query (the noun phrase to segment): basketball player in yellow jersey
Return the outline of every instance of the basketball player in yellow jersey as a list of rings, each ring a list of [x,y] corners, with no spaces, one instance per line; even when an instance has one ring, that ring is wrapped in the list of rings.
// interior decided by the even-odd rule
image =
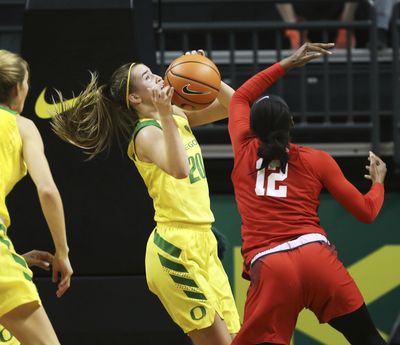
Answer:
[[[72,109],[65,109],[52,120],[55,132],[66,141],[90,151],[92,157],[109,147],[114,133],[128,133],[132,138],[127,152],[140,172],[153,200],[157,225],[148,241],[146,253],[146,276],[150,290],[158,296],[171,317],[193,341],[195,345],[229,345],[240,326],[237,312],[227,276],[217,255],[217,242],[211,230],[211,223],[215,221],[210,208],[209,192],[200,148],[191,131],[191,127],[212,122],[227,117],[227,109],[233,90],[222,82],[218,98],[207,108],[198,112],[186,113],[170,104],[174,89],[164,86],[162,77],[152,73],[146,65],[131,63],[122,66],[115,71],[106,85],[98,86],[95,75]],[[132,134],[130,125],[135,128]]]
[[[68,247],[65,232],[64,217],[61,199],[52,177],[44,152],[43,145],[39,132],[32,121],[19,115],[22,111],[28,91],[29,68],[27,63],[19,56],[4,50],[0,50],[0,203],[0,322],[7,330],[1,329],[2,338],[14,336],[23,344],[34,345],[42,344],[55,345],[60,344],[41,303],[37,290],[32,281],[32,274],[24,257],[16,253],[12,243],[7,233],[11,223],[5,200],[15,185],[28,171],[37,188],[38,194],[43,212],[51,232],[56,251],[52,259],[53,281],[57,282],[60,273],[61,279],[58,285],[57,296],[61,297],[68,288],[72,271],[68,256]]]

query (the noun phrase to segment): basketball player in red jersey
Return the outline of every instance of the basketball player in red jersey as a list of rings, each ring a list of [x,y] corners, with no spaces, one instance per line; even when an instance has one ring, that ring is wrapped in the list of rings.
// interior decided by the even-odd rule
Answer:
[[[330,155],[322,151],[289,143],[289,132],[294,122],[287,105],[281,97],[270,95],[259,98],[268,88],[292,68],[299,67],[316,58],[331,53],[334,44],[306,43],[291,56],[258,73],[242,85],[232,97],[229,110],[229,130],[235,158],[232,176],[236,199],[242,220],[242,229],[244,265],[243,276],[251,281],[246,301],[243,325],[232,345],[261,345],[274,344],[289,345],[298,315],[304,307],[313,311],[321,323],[328,323],[343,334],[352,345],[385,344],[372,322],[360,292],[355,283],[336,255],[319,223],[317,211],[321,189],[326,188],[334,197],[341,204],[359,220],[366,223],[372,222],[380,211],[384,197],[383,184],[386,172],[385,162],[371,152],[369,158],[368,174],[364,176],[373,182],[368,194],[363,195],[345,178],[338,165]]]

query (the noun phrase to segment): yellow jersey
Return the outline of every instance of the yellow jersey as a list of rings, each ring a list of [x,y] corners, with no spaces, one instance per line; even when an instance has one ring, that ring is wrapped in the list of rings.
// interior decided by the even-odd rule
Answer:
[[[179,179],[175,178],[159,168],[156,164],[141,161],[135,154],[134,141],[136,136],[143,127],[150,126],[156,126],[162,130],[161,122],[153,119],[140,119],[135,129],[134,134],[128,148],[128,156],[132,159],[144,181],[149,194],[153,201],[155,212],[154,220],[158,223],[180,223],[205,225],[214,222],[214,217],[210,208],[210,202],[208,185],[205,172],[201,149],[197,141],[192,132],[187,119],[181,116],[173,115],[174,119],[183,142],[188,157],[190,169],[189,176],[183,179]]]
[[[17,113],[7,108],[0,107],[0,190],[0,216],[3,221],[5,226],[9,227],[11,222],[10,219],[6,204],[6,197],[20,179],[25,176],[27,172],[27,168],[23,158],[23,150],[22,141],[17,124]]]

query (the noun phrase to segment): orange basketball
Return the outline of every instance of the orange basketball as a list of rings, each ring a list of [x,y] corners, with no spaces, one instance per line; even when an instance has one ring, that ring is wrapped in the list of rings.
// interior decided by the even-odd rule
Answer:
[[[173,104],[185,110],[201,110],[211,104],[216,98],[220,89],[221,77],[218,69],[212,61],[206,57],[198,54],[194,55],[184,55],[174,60],[167,69],[164,79],[165,84],[174,87],[174,94],[172,100]]]

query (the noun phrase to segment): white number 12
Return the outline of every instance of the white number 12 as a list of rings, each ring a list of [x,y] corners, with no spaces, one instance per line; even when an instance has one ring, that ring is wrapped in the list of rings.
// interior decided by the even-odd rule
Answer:
[[[283,181],[287,178],[288,174],[288,165],[287,163],[285,173],[280,172],[278,173],[273,173],[269,174],[267,181],[267,191],[264,186],[265,178],[265,168],[257,171],[256,187],[255,189],[256,195],[262,196],[266,195],[268,196],[284,198],[287,197],[287,186],[280,186],[276,190],[276,181]],[[256,161],[256,169],[258,169],[262,166],[263,159],[261,158]],[[275,169],[268,167],[269,170],[275,170]]]

